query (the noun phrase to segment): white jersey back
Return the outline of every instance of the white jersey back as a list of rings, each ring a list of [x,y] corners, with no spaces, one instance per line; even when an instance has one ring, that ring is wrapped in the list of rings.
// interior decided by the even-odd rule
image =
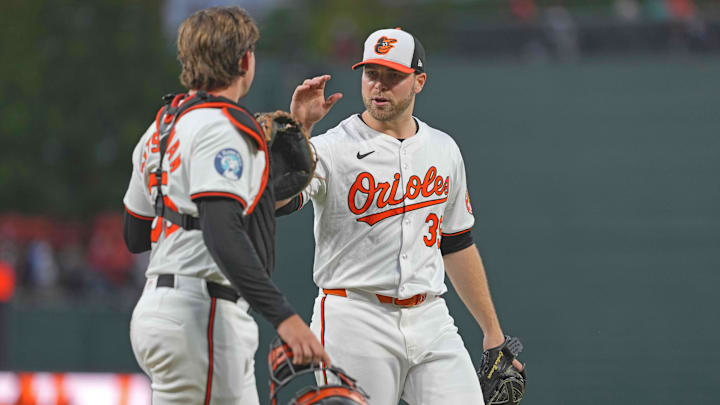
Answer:
[[[450,136],[418,120],[419,130],[415,135],[403,141],[374,130],[365,124],[357,115],[353,115],[326,133],[311,139],[319,158],[315,178],[302,195],[304,206],[310,198],[313,202],[315,214],[314,225],[315,241],[314,281],[321,288],[354,288],[405,299],[419,293],[442,294],[447,290],[444,281],[444,266],[439,247],[442,235],[453,235],[469,231],[474,223],[467,187],[463,160],[458,147]]]
[[[233,198],[242,204],[246,215],[252,211],[267,180],[268,168],[266,155],[250,137],[238,131],[220,108],[201,108],[188,112],[179,118],[175,126],[175,130],[168,143],[168,148],[162,163],[168,179],[162,181],[162,194],[167,197],[166,205],[176,209],[181,213],[198,217],[198,208],[193,200],[203,197],[214,196]],[[186,230],[167,221],[154,218],[152,226],[152,251],[146,276],[168,273],[202,278],[230,286],[207,250],[200,230]],[[155,215],[154,203],[157,196],[157,189],[149,185],[151,175],[156,171],[160,158],[156,123],[152,124],[140,140],[133,152],[133,171],[128,189],[124,198],[124,203],[129,213],[143,219],[153,219]]]

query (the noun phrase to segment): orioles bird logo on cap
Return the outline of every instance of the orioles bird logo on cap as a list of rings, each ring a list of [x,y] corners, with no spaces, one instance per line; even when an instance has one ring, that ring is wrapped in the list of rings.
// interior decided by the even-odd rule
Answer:
[[[378,40],[375,46],[375,53],[382,55],[386,54],[395,46],[391,44],[397,43],[396,39],[389,38],[385,36],[381,36]]]

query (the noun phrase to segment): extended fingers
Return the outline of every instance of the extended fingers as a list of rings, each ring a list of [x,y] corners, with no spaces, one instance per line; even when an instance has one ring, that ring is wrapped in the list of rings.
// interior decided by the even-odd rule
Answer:
[[[293,94],[293,97],[295,97],[309,90],[310,88],[310,86],[306,84],[302,84],[298,86],[297,86]]]
[[[321,75],[323,76],[318,76],[311,79],[306,80],[307,84],[310,85],[311,88],[316,89],[320,89],[324,88],[325,83],[332,77],[329,75]]]
[[[329,109],[330,108],[338,101],[343,97],[342,93],[335,93],[327,98],[324,103],[324,107]]]

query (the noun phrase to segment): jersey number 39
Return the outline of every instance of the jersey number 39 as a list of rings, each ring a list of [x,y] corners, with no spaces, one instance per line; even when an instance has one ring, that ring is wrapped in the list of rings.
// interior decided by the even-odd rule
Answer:
[[[423,239],[427,247],[431,247],[436,244],[438,248],[440,247],[441,231],[442,215],[439,219],[435,213],[430,213],[427,217],[425,222],[430,223],[428,231],[429,235],[424,236]]]

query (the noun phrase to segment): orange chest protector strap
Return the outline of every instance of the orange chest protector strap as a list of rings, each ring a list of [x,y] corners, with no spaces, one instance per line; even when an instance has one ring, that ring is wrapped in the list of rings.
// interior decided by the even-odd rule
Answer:
[[[156,187],[157,193],[154,204],[156,217],[161,217],[187,230],[197,230],[201,229],[199,218],[179,212],[177,208],[168,197],[163,194],[162,186],[168,184],[169,173],[163,170],[163,161],[168,148],[175,134],[175,125],[180,117],[191,110],[201,108],[224,108],[234,115],[239,114],[243,116],[243,121],[250,119],[254,121],[249,114],[241,107],[227,99],[210,95],[201,91],[192,95],[182,94],[175,95],[169,94],[162,98],[166,103],[159,112],[156,119],[160,157],[157,170],[149,175],[149,188]],[[256,138],[257,143],[264,141]]]

